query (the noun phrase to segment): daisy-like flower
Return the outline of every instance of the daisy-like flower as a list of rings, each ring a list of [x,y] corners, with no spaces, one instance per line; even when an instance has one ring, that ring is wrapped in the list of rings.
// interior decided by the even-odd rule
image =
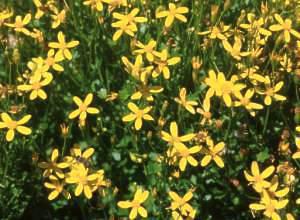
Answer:
[[[31,20],[31,15],[30,13],[26,14],[23,20],[21,16],[16,16],[15,21],[15,23],[5,23],[6,26],[14,28],[15,31],[17,32],[21,32],[27,35],[30,35],[30,31],[25,27]]]
[[[192,166],[196,167],[198,164],[197,160],[191,155],[198,153],[201,149],[201,147],[199,146],[194,146],[190,148],[187,148],[184,144],[180,144],[179,146],[178,144],[176,148],[175,146],[176,152],[176,156],[179,157],[179,167],[181,171],[185,171],[187,163],[188,163]]]
[[[242,106],[246,108],[246,110],[248,110],[252,116],[255,116],[255,114],[254,110],[258,110],[263,109],[263,106],[260,104],[253,102],[251,102],[251,98],[253,97],[254,93],[255,93],[253,89],[248,89],[245,94],[244,96],[240,93],[236,93],[235,95],[237,99],[238,97],[238,101],[235,101],[234,104],[235,107]]]
[[[192,114],[195,114],[196,112],[194,106],[196,106],[199,104],[195,101],[187,100],[186,93],[186,88],[181,88],[179,94],[179,99],[177,96],[175,99],[176,102],[181,105],[188,111]]]
[[[186,7],[176,7],[176,5],[174,3],[170,3],[168,4],[169,10],[167,10],[156,13],[156,18],[160,18],[167,17],[165,21],[165,27],[170,27],[172,24],[175,18],[183,22],[187,22],[187,18],[182,14],[185,14],[189,12],[189,9]]]
[[[209,86],[210,87],[207,92],[206,94],[206,98],[210,98],[214,95],[215,95],[222,98],[228,108],[229,107],[233,104],[232,103],[231,95],[234,95],[241,91],[242,89],[246,87],[245,85],[240,83],[235,83],[238,79],[238,77],[234,75],[232,76],[230,80],[226,80],[224,73],[220,72],[219,72],[217,76],[216,74],[213,70],[209,70],[209,77],[205,78],[205,84]]]
[[[152,73],[152,76],[155,78],[159,76],[162,72],[165,79],[169,79],[170,77],[170,73],[169,66],[175,65],[181,61],[181,59],[180,57],[176,57],[168,58],[168,54],[167,49],[165,49],[161,52],[154,52],[155,56],[159,58],[153,62],[157,65],[157,66]]]
[[[101,0],[86,0],[82,3],[85,4],[83,5],[90,6],[92,10],[96,10],[100,12],[103,10],[103,2],[105,1]]]
[[[142,98],[150,102],[154,101],[153,95],[151,94],[156,94],[161,93],[164,89],[163,87],[159,86],[150,86],[146,84],[142,83],[138,86],[138,91],[132,94],[131,99],[134,100],[140,100]]]
[[[59,72],[65,71],[64,70],[64,68],[59,64],[57,64],[63,60],[63,57],[60,57],[58,53],[55,54],[55,53],[54,49],[50,49],[47,54],[47,58],[44,60],[45,66],[47,66],[48,70],[51,67],[53,69]]]
[[[49,176],[50,182],[45,182],[44,185],[47,188],[51,190],[50,194],[48,196],[48,200],[52,201],[53,200],[59,196],[59,194],[63,194],[66,199],[70,199],[71,197],[70,193],[64,189],[64,186],[65,184],[63,180],[59,180],[58,178],[53,175]]]
[[[13,12],[11,12],[8,10],[2,10],[4,11],[0,11],[0,27],[4,24],[5,20],[9,18],[13,15]]]
[[[174,121],[175,122],[171,122],[170,127],[170,133],[164,132],[166,131],[161,131],[161,133],[162,139],[170,144],[170,146],[174,146],[175,148],[184,143],[181,142],[187,142],[192,140],[196,135],[197,134],[192,133],[181,136],[179,136],[178,131],[178,127],[176,122]]]
[[[144,68],[142,55],[137,55],[134,63],[131,63],[128,59],[128,58],[124,56],[120,59],[122,59],[122,61],[126,67],[125,70],[133,77],[137,80],[143,82],[141,83],[146,83],[147,76],[148,76],[153,68],[153,66],[149,66],[145,67]]]
[[[138,30],[136,24],[137,23],[142,23],[147,22],[147,18],[143,17],[137,17],[135,16],[139,13],[139,9],[138,8],[134,8],[130,13],[125,15],[115,12],[114,11],[113,16],[114,18],[119,20],[119,21],[112,23],[112,27],[117,28],[119,29],[114,33],[113,38],[114,41],[118,40],[121,36],[124,32],[125,33],[133,37],[135,32]]]
[[[171,205],[170,207],[172,211],[176,211],[175,210],[180,212],[180,215],[187,216],[189,216],[189,213],[193,213],[194,211],[193,207],[188,203],[192,198],[193,197],[193,193],[192,190],[190,190],[182,197],[180,197],[176,192],[172,191],[171,191],[168,193],[170,197],[172,200]]]
[[[252,184],[254,189],[259,193],[263,191],[263,189],[267,188],[271,186],[271,184],[270,182],[265,180],[267,178],[272,175],[272,174],[275,170],[275,168],[274,166],[270,166],[266,168],[263,172],[260,173],[260,170],[257,162],[255,161],[254,160],[251,164],[251,169],[252,175],[251,175],[246,171],[244,171],[244,174],[247,180]]]
[[[196,109],[197,113],[201,114],[203,117],[200,123],[202,125],[204,125],[206,123],[210,124],[212,123],[211,116],[212,118],[212,113],[210,111],[210,100],[209,98],[205,98],[202,105],[202,108],[198,108]]]
[[[52,29],[56,29],[58,27],[63,23],[65,22],[66,16],[66,10],[62,9],[64,10],[61,10],[60,12],[57,10],[54,11],[55,14],[51,15],[52,21],[51,27]]]
[[[212,139],[211,138],[207,138],[206,141],[208,148],[202,148],[201,153],[205,154],[201,161],[201,166],[205,167],[206,166],[213,160],[220,168],[222,168],[224,167],[224,163],[220,155],[220,154],[223,150],[225,146],[225,143],[223,142],[219,142],[218,144],[214,145],[214,143]]]
[[[207,31],[202,32],[198,32],[198,35],[208,35],[210,39],[217,39],[222,40],[222,41],[227,39],[226,33],[230,28],[230,26],[228,25],[222,25],[221,27],[215,26],[211,27],[211,29]]]
[[[24,135],[30,135],[32,131],[31,129],[23,125],[25,124],[31,119],[31,115],[27,115],[21,118],[20,120],[16,121],[11,118],[7,113],[2,113],[1,115],[0,128],[0,129],[4,129],[7,128],[8,130],[6,134],[6,139],[9,143],[10,142],[14,139],[15,134],[15,130]]]
[[[35,14],[35,17],[34,18],[38,20],[43,16],[44,16],[45,12],[44,14],[43,6],[42,2],[39,0],[33,0],[33,2],[37,10]]]
[[[227,40],[223,40],[222,42],[224,47],[227,52],[229,52],[232,57],[237,60],[241,60],[241,57],[249,56],[252,53],[250,52],[241,52],[242,44],[242,42],[240,38],[239,37],[235,37],[235,41],[232,47],[231,45]]]
[[[66,176],[64,174],[62,170],[68,167],[69,167],[69,163],[65,162],[58,162],[59,154],[59,152],[57,148],[54,148],[52,151],[50,159],[50,161],[46,162],[42,162],[38,163],[38,166],[41,168],[46,170],[43,172],[43,176],[46,177],[48,177],[54,173],[57,176],[62,179]]]
[[[92,197],[92,192],[93,184],[92,184],[98,177],[97,173],[95,173],[89,174],[89,169],[85,167],[82,163],[80,163],[67,174],[65,179],[66,183],[71,184],[77,184],[75,191],[75,196],[78,196],[82,194],[82,192],[83,192],[86,198],[91,199]]]
[[[149,191],[145,190],[144,192],[140,187],[135,193],[134,198],[132,201],[128,200],[124,201],[119,201],[117,204],[120,208],[125,209],[131,208],[130,214],[129,215],[129,219],[136,219],[138,215],[138,214],[144,218],[147,218],[148,214],[147,211],[141,204],[145,202],[147,199],[149,195]]]
[[[47,99],[47,95],[45,91],[41,88],[50,84],[53,79],[53,77],[51,73],[45,72],[42,74],[37,72],[31,77],[29,81],[29,85],[27,84],[19,85],[17,88],[18,90],[23,91],[31,91],[30,96],[29,95],[30,100],[34,100],[38,97],[44,100]]]
[[[281,16],[279,14],[275,14],[274,17],[278,24],[271,25],[269,28],[271,31],[275,32],[282,31],[284,36],[284,39],[286,43],[289,43],[291,39],[291,35],[292,35],[297,38],[300,39],[300,33],[292,28],[292,21],[291,19],[287,19],[283,20]]]
[[[264,36],[270,36],[273,34],[270,31],[263,27],[264,26],[266,22],[265,22],[264,18],[260,17],[259,19],[255,19],[255,14],[251,13],[248,13],[247,15],[247,19],[249,23],[244,23],[240,24],[240,27],[247,30],[248,31],[254,33],[258,33]]]
[[[300,159],[300,138],[296,136],[295,141],[295,145],[296,143],[297,150],[292,156],[293,159]],[[299,133],[300,131],[300,126],[297,126],[296,128],[296,132]]]
[[[264,81],[265,86],[265,90],[264,91],[258,90],[257,89],[257,93],[265,96],[264,101],[265,105],[269,106],[270,105],[272,104],[272,100],[281,101],[285,101],[287,97],[277,94],[284,84],[284,82],[282,81],[279,82],[273,86],[271,85],[271,81],[268,75],[267,77],[266,75],[265,79],[265,83]]]
[[[104,2],[108,4],[109,4],[109,12],[111,12],[116,8],[122,7],[120,6],[127,7],[128,5],[127,0],[101,0]]]
[[[143,119],[145,120],[152,121],[154,120],[152,116],[148,114],[151,110],[152,108],[153,107],[149,106],[143,109],[138,109],[140,108],[133,103],[131,102],[128,103],[128,108],[133,112],[127,115],[122,118],[122,121],[126,122],[135,121],[135,128],[136,130],[140,130],[142,126]]]
[[[249,208],[255,211],[260,211],[264,210],[263,214],[267,217],[272,219],[273,220],[280,220],[281,218],[277,211],[284,208],[288,204],[289,200],[287,199],[282,200],[272,199],[266,191],[263,191],[262,196],[260,203],[254,203],[250,204]]]
[[[51,48],[58,49],[58,55],[56,55],[60,58],[65,58],[69,60],[73,59],[72,58],[72,54],[69,49],[72,48],[77,47],[75,46],[79,45],[79,41],[75,41],[67,42],[65,40],[65,36],[61,30],[58,34],[58,42],[51,42],[47,45]]]
[[[74,95],[73,100],[78,107],[79,108],[73,111],[69,114],[69,119],[73,119],[79,116],[79,118],[82,122],[83,121],[86,119],[87,115],[87,113],[92,114],[98,114],[100,110],[94,107],[89,107],[89,106],[92,102],[93,98],[93,94],[92,93],[88,93],[83,102],[79,97],[75,96]]]
[[[139,49],[134,50],[133,53],[136,54],[145,54],[147,59],[149,62],[153,62],[154,58],[154,53],[157,42],[152,39],[148,42],[149,43],[145,45],[139,41],[138,41],[136,45]]]

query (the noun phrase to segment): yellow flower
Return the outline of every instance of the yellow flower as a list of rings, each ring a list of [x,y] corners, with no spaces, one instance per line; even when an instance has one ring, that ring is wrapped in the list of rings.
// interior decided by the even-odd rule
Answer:
[[[68,58],[66,59],[71,60],[72,58],[72,54],[69,49],[77,46],[78,44],[79,46],[79,41],[72,41],[67,43],[65,40],[65,36],[61,30],[58,34],[58,42],[51,42],[47,45],[51,48],[59,49],[57,53],[59,58]]]
[[[247,56],[251,54],[251,52],[241,52],[242,44],[242,42],[240,38],[239,37],[235,37],[235,41],[232,47],[229,42],[227,40],[223,40],[222,42],[224,47],[227,52],[229,52],[232,57],[237,60],[241,60],[241,57],[243,57]]]
[[[198,32],[198,35],[205,35],[209,34],[209,38],[212,39],[218,39],[222,40],[222,41],[227,39],[227,38],[225,34],[230,28],[230,26],[226,25],[222,25],[221,27],[213,26],[212,26],[210,30],[202,32]]]
[[[30,31],[25,27],[31,20],[31,15],[30,13],[26,14],[23,20],[21,16],[16,16],[15,21],[15,23],[5,23],[6,26],[14,28],[15,31],[17,32],[21,32],[27,35],[30,35]]]
[[[221,168],[225,167],[224,166],[224,163],[222,159],[219,155],[223,150],[225,146],[225,143],[223,142],[219,142],[218,144],[214,145],[214,143],[212,139],[208,138],[206,139],[206,143],[208,146],[208,148],[202,148],[201,153],[203,153],[206,155],[202,158],[201,162],[201,166],[205,167],[206,166],[212,161],[210,160],[214,160],[215,163]]]
[[[172,200],[171,205],[170,207],[172,211],[178,210],[179,211],[181,215],[185,216],[189,216],[189,213],[193,213],[194,211],[193,207],[187,202],[192,199],[193,195],[193,194],[192,190],[190,190],[182,197],[180,197],[176,192],[172,191],[171,191],[168,193],[170,197],[173,201]]]
[[[281,200],[271,199],[267,192],[265,191],[263,191],[262,197],[260,203],[253,203],[249,205],[250,209],[257,211],[259,211],[264,210],[263,214],[267,217],[272,219],[273,220],[279,220],[281,219],[279,213],[278,215],[277,210],[283,209],[288,203],[289,202],[287,199]]]
[[[105,1],[102,0],[85,0],[83,3],[84,5],[89,6],[92,8],[90,9],[96,10],[100,12],[103,10],[103,3],[101,3]]]
[[[58,10],[56,10],[53,12],[56,14],[52,15],[51,14],[52,22],[51,28],[54,29],[55,29],[61,25],[61,23],[64,23],[65,21],[66,16],[66,12],[64,9],[59,12]]]
[[[59,64],[58,63],[62,61],[64,58],[59,56],[59,55],[57,52],[56,55],[54,49],[50,49],[47,54],[47,58],[44,61],[46,67],[47,65],[47,68],[51,68],[50,67],[59,72],[65,71],[64,70],[64,68]]]
[[[236,98],[238,98],[238,101],[235,101],[234,104],[235,107],[242,106],[246,108],[246,110],[248,110],[252,116],[255,116],[255,114],[254,110],[258,110],[263,109],[263,106],[260,104],[253,102],[251,102],[251,98],[253,97],[254,93],[254,89],[248,89],[245,94],[244,96],[240,93],[239,92],[235,94]]]
[[[33,0],[33,2],[35,6],[37,9],[36,13],[35,14],[35,19],[39,20],[43,15],[44,17],[45,12],[44,14],[43,7],[44,7],[40,0]]]
[[[145,45],[139,41],[138,41],[136,45],[139,49],[134,50],[133,53],[136,54],[146,54],[146,57],[149,62],[153,62],[154,58],[154,53],[153,53],[157,43],[152,39],[148,42],[149,43]]]
[[[128,0],[101,0],[104,2],[108,4],[109,4],[109,12],[113,11],[114,9],[118,7],[118,8],[122,6],[126,7],[128,6],[127,1]]]
[[[13,15],[13,12],[11,12],[7,10],[2,10],[4,11],[0,11],[0,27],[4,24],[5,20],[9,18]]]
[[[137,23],[142,23],[147,22],[147,18],[143,17],[137,17],[135,16],[139,13],[139,9],[138,8],[134,8],[130,13],[125,15],[115,12],[114,11],[113,16],[114,18],[119,20],[119,21],[112,23],[112,27],[117,28],[119,29],[114,33],[113,38],[114,41],[116,41],[120,38],[123,33],[125,33],[132,37],[134,36],[134,34],[137,30],[136,22]]]
[[[282,81],[278,82],[275,86],[272,86],[271,83],[269,76],[267,76],[265,77],[265,81],[264,83],[266,88],[265,91],[263,91],[257,90],[257,93],[263,95],[265,95],[264,101],[265,105],[269,105],[268,106],[272,104],[272,99],[273,99],[277,101],[285,101],[286,99],[286,97],[278,94],[277,93],[282,87],[284,84],[284,82]]]
[[[224,74],[225,73],[219,72],[217,76],[216,74],[213,70],[209,70],[209,77],[205,78],[205,84],[209,86],[210,87],[207,92],[206,94],[206,98],[210,98],[214,95],[221,97],[219,96],[221,96],[227,107],[231,107],[232,103],[231,95],[234,94],[238,93],[241,89],[245,88],[245,85],[239,83],[235,83],[237,80],[237,76],[233,75],[230,80],[226,80]]]
[[[92,182],[96,180],[98,177],[97,173],[89,174],[89,169],[87,168],[82,164],[77,164],[79,165],[75,167],[77,168],[73,168],[67,175],[65,179],[66,183],[71,184],[77,184],[75,191],[75,196],[78,196],[82,194],[83,191],[85,196],[85,197],[89,199],[93,198],[92,197],[92,190],[93,186]]]
[[[183,22],[187,22],[187,18],[182,14],[185,14],[189,12],[189,9],[186,7],[180,7],[176,8],[176,5],[173,3],[169,3],[168,6],[169,6],[169,10],[167,10],[156,13],[156,18],[160,18],[167,17],[165,21],[165,25],[166,27],[170,27],[172,24],[175,18]]]
[[[138,109],[140,108],[133,103],[131,102],[128,103],[128,108],[133,112],[127,115],[122,118],[122,121],[126,122],[135,121],[135,128],[136,130],[140,130],[142,126],[142,119],[151,121],[154,120],[152,116],[148,114],[151,111],[152,107],[150,106],[143,109]]]
[[[55,175],[62,179],[62,178],[66,177],[65,176],[62,170],[68,167],[69,167],[69,163],[65,162],[57,162],[59,156],[59,152],[57,148],[56,148],[52,150],[51,157],[49,162],[41,162],[37,165],[41,168],[46,170],[43,172],[43,176],[45,177],[49,177],[54,172]]]
[[[176,64],[180,62],[181,60],[181,58],[180,57],[176,57],[168,58],[168,54],[167,49],[165,49],[161,52],[154,52],[155,56],[156,56],[160,59],[154,61],[155,64],[157,64],[157,68],[153,71],[152,76],[155,78],[159,76],[161,72],[163,75],[165,79],[169,79],[170,77],[170,71],[168,66],[171,66]]]
[[[176,97],[175,100],[177,103],[181,105],[188,111],[192,114],[195,114],[196,112],[194,108],[194,106],[196,106],[199,104],[195,101],[190,101],[186,99],[186,90],[185,88],[181,88],[179,94],[179,98]]]
[[[298,137],[296,137],[295,140],[296,145],[297,149],[297,153],[296,151],[292,156],[293,159],[299,159],[300,157],[300,138]]]
[[[45,41],[44,40],[43,32],[35,28],[33,28],[33,30],[30,34],[31,37],[37,40],[37,42],[41,43]]]
[[[121,57],[122,61],[126,67],[125,70],[133,77],[137,80],[141,81],[141,82],[145,83],[146,80],[148,75],[150,74],[150,72],[153,68],[153,66],[144,67],[143,64],[143,60],[142,55],[138,55],[138,57],[137,55],[134,63],[131,63],[126,56]]]
[[[29,81],[29,85],[26,84],[20,85],[16,88],[21,91],[31,91],[29,98],[32,100],[36,99],[38,97],[44,100],[47,98],[47,94],[46,93],[42,88],[42,87],[46,86],[51,83],[51,82],[53,79],[53,77],[51,73],[45,72],[43,74],[39,73],[34,74],[30,79]]]
[[[134,100],[141,100],[139,99],[143,98],[150,102],[154,101],[153,95],[151,94],[157,94],[163,91],[164,89],[163,87],[159,86],[150,86],[146,84],[142,83],[138,87],[138,91],[132,94],[131,99]]]
[[[266,168],[263,172],[260,173],[259,167],[257,162],[255,161],[254,160],[251,164],[251,169],[252,175],[251,175],[246,171],[244,171],[244,174],[246,178],[250,183],[251,184],[253,184],[253,188],[259,193],[263,191],[263,189],[267,188],[271,186],[271,183],[265,180],[267,178],[275,171],[275,167],[274,166],[270,166]]]
[[[271,182],[271,186],[268,188],[263,190],[267,191],[267,192],[272,199],[277,198],[281,198],[285,196],[289,193],[289,187],[284,187],[283,189],[277,190],[279,185],[278,176],[275,175],[272,179]]]
[[[54,200],[58,195],[62,193],[66,199],[70,199],[71,197],[70,193],[64,189],[64,185],[65,185],[64,181],[61,181],[56,177],[52,175],[49,178],[51,182],[45,182],[44,185],[47,188],[52,190],[50,194],[48,196],[48,200]]]
[[[212,117],[212,113],[210,111],[210,98],[205,98],[202,105],[202,108],[198,108],[196,109],[197,113],[201,114],[203,117],[200,123],[202,125],[203,125],[207,122],[209,124],[213,123],[212,122],[211,117]]]
[[[78,107],[79,108],[73,111],[69,114],[69,119],[73,119],[79,116],[80,121],[81,120],[85,120],[87,116],[87,113],[92,114],[98,114],[100,110],[94,107],[89,107],[89,106],[92,102],[93,98],[93,94],[92,93],[88,93],[83,102],[79,97],[75,96],[74,95],[73,100]]]
[[[148,214],[146,209],[142,206],[140,205],[146,201],[149,195],[149,191],[145,190],[144,192],[143,190],[139,188],[135,193],[134,198],[132,201],[127,200],[125,201],[119,201],[117,204],[120,208],[125,209],[131,208],[130,214],[129,215],[129,219],[136,219],[136,218],[138,214],[144,218],[147,218]]]
[[[191,155],[197,153],[201,150],[201,147],[199,146],[194,146],[190,148],[187,148],[184,144],[180,144],[175,147],[176,151],[176,157],[177,155],[180,159],[179,160],[179,167],[181,171],[185,171],[187,163],[188,163],[194,167],[198,165],[198,163],[196,159]]]
[[[271,36],[272,34],[271,32],[263,27],[265,23],[265,21],[261,16],[259,19],[255,19],[255,14],[251,13],[248,13],[247,15],[247,19],[249,23],[244,23],[240,24],[240,27],[247,30],[248,31],[253,33],[254,34],[258,33],[259,34],[266,36]]]
[[[14,139],[15,134],[15,130],[24,135],[30,135],[32,131],[31,129],[23,125],[26,123],[31,119],[31,115],[27,115],[23,117],[18,121],[13,120],[7,113],[2,113],[1,115],[0,128],[1,129],[7,128],[8,130],[6,134],[6,139],[9,143],[10,142]]]
[[[289,43],[291,38],[291,34],[297,38],[300,39],[300,33],[293,29],[292,28],[292,21],[291,19],[287,19],[283,20],[281,16],[279,14],[275,14],[274,17],[278,24],[271,25],[269,28],[271,31],[275,32],[279,31],[283,31],[284,39],[286,43]]]
[[[191,133],[186,135],[180,136],[178,136],[178,127],[176,122],[171,122],[170,127],[170,134],[164,131],[161,131],[162,139],[170,144],[170,146],[179,147],[177,146],[182,145],[182,142],[187,142],[193,139],[196,135],[197,134]]]

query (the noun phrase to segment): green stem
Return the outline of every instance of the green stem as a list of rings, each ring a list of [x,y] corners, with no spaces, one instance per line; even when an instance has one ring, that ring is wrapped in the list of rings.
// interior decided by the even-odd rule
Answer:
[[[265,119],[264,124],[263,130],[262,134],[264,135],[266,131],[269,119],[270,111],[270,107],[268,107],[267,110]]]

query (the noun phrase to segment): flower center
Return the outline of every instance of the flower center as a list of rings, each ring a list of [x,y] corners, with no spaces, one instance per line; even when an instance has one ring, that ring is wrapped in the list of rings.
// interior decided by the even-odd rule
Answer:
[[[41,85],[40,86],[40,82],[36,82],[32,84],[32,86],[33,90],[37,90],[40,89]]]
[[[15,129],[17,126],[17,122],[12,120],[13,121],[7,122],[7,127],[10,129]]]
[[[87,109],[87,105],[86,107],[83,103],[79,108],[79,109],[81,112],[85,112]]]

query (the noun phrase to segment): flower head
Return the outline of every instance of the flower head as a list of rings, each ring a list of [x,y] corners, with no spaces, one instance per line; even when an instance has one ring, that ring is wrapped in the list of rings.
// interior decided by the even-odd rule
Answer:
[[[93,94],[92,93],[88,93],[83,102],[79,97],[75,96],[74,95],[73,100],[78,107],[79,108],[75,110],[70,113],[69,116],[70,119],[73,119],[79,116],[79,119],[84,121],[86,118],[88,113],[91,114],[98,114],[100,110],[94,107],[89,107],[89,106],[92,102],[93,98]]]
[[[151,111],[152,107],[150,107],[150,106],[143,109],[138,109],[140,108],[133,103],[131,102],[128,103],[128,108],[133,112],[127,115],[122,118],[122,121],[126,122],[135,121],[135,128],[136,130],[140,130],[142,126],[142,122],[143,118],[145,120],[152,121],[154,120],[152,116],[148,114]]]
[[[20,120],[16,121],[11,118],[7,113],[2,113],[1,115],[0,128],[1,129],[7,128],[8,130],[6,134],[6,139],[9,143],[10,142],[14,139],[15,134],[15,130],[24,135],[30,135],[32,131],[31,129],[23,125],[25,124],[31,119],[31,115],[27,115],[21,118]]]
[[[134,199],[130,201],[131,200],[123,201],[119,201],[117,205],[121,208],[126,209],[131,208],[130,214],[129,215],[129,219],[136,219],[136,218],[138,214],[144,218],[147,218],[148,214],[147,211],[141,204],[145,202],[147,199],[149,195],[149,191],[146,190],[144,191],[140,188],[135,192]]]

